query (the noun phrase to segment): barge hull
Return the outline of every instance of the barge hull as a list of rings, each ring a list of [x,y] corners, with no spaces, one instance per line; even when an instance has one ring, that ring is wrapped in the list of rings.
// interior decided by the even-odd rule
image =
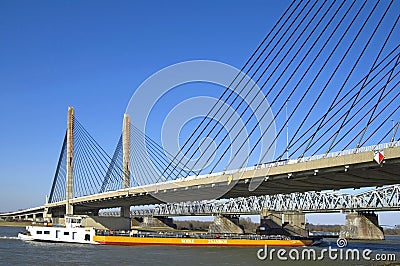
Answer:
[[[100,244],[111,245],[164,245],[187,246],[266,246],[286,246],[290,247],[309,246],[313,244],[314,240],[260,240],[238,239],[205,239],[183,238],[160,238],[138,237],[116,236],[94,236],[92,240]]]

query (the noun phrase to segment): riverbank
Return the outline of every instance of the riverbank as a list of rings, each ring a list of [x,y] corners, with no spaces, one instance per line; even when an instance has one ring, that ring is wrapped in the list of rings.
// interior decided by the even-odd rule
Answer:
[[[15,227],[23,227],[31,225],[32,223],[28,221],[16,222],[18,221],[0,221],[0,226]]]

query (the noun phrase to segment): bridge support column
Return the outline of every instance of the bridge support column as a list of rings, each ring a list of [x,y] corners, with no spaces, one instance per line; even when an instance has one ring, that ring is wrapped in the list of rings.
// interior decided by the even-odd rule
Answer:
[[[214,221],[209,227],[209,233],[227,233],[240,234],[244,234],[244,230],[243,226],[239,224],[239,216],[233,215],[219,215],[214,217]]]
[[[308,236],[308,233],[306,229],[305,218],[305,214],[297,212],[277,212],[265,210],[261,215],[260,226],[258,231],[260,234],[271,235],[304,236]]]
[[[130,206],[123,206],[125,207],[121,207],[120,213],[120,217],[126,218],[130,218]]]
[[[373,212],[369,213],[365,213],[359,212],[361,213],[351,213],[346,216],[346,223],[341,229],[339,237],[348,239],[371,240],[383,240],[384,236],[383,229],[379,225],[378,219],[378,215]]]
[[[123,160],[123,179],[122,188],[125,189],[130,187],[130,117],[128,114],[124,114],[123,124],[122,137]],[[121,209],[120,213],[121,217],[130,218],[130,206],[122,206]]]
[[[46,222],[51,222],[52,215],[48,208],[45,208],[43,214],[43,221]]]
[[[143,216],[143,220],[140,224],[140,227],[145,228],[171,228],[175,229],[177,228],[176,224],[173,223],[173,219],[168,217],[161,216],[157,216],[151,217],[145,216],[144,218]]]
[[[74,108],[72,107],[68,107],[68,111],[67,134],[67,149],[66,182],[66,215],[73,215],[73,206],[70,202],[71,199],[73,199],[73,185],[74,181],[73,172],[73,160],[74,135]]]

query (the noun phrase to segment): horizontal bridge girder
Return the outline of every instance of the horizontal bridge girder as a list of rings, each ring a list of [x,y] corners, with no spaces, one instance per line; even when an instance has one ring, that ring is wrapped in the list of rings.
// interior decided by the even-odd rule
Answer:
[[[233,199],[226,201],[198,201],[162,204],[157,205],[154,209],[139,209],[131,212],[132,217],[147,216],[179,216],[202,215],[235,214],[260,214],[265,210],[281,212],[293,211],[307,213],[316,213],[356,211],[395,211],[400,210],[400,185],[394,185],[376,189],[363,193],[357,195],[333,192],[311,192],[286,194],[268,195],[258,197],[254,196],[250,197]],[[119,212],[105,212],[101,215],[117,215]]]

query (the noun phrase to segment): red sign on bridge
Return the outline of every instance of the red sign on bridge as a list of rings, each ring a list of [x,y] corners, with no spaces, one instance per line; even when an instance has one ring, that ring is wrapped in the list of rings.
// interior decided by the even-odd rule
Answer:
[[[375,151],[374,160],[379,164],[381,164],[385,157],[384,158],[384,154],[383,151]]]

